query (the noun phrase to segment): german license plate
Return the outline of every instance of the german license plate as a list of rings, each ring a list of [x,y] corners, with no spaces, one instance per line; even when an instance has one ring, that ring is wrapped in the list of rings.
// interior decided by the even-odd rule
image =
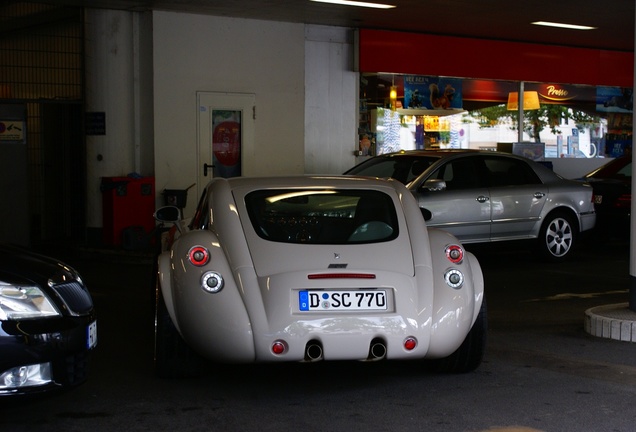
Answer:
[[[386,290],[370,289],[362,289],[360,290],[305,290],[299,292],[299,307],[300,311],[331,311],[354,310],[387,310],[387,299]]]
[[[97,323],[95,320],[94,322],[90,323],[88,327],[87,328],[87,348],[90,349],[94,348],[97,344]]]

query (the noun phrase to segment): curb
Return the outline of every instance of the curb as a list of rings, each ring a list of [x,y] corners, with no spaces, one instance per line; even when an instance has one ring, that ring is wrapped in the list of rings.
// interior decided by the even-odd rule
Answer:
[[[586,332],[593,336],[609,339],[628,342],[636,342],[636,313],[628,308],[628,303],[617,304],[593,307],[585,311],[585,319],[584,326]]]

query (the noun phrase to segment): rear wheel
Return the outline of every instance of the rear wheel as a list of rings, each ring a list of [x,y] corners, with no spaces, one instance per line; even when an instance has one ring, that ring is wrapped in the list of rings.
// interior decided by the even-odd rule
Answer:
[[[484,297],[477,319],[462,344],[454,353],[445,358],[434,361],[435,370],[439,372],[454,373],[465,373],[473,371],[481,364],[485,352],[487,337],[487,310],[486,301]]]
[[[155,371],[156,375],[162,378],[184,378],[197,376],[199,374],[200,362],[200,357],[184,341],[171,319],[166,307],[159,285],[157,285],[156,294],[155,335]]]
[[[547,260],[553,262],[559,262],[564,260],[570,256],[576,242],[576,226],[571,216],[563,212],[556,212],[551,214],[547,217],[540,230],[538,241],[539,252]]]

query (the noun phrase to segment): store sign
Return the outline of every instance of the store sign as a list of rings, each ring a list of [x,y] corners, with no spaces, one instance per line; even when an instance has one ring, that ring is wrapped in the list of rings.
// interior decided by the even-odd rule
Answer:
[[[0,141],[11,142],[20,142],[24,141],[24,133],[25,129],[23,121],[13,120],[0,120]]]
[[[526,89],[536,90],[539,94],[542,103],[569,105],[567,104],[593,103],[595,96],[595,87],[591,86],[581,86],[549,83],[543,84],[538,84],[526,83]]]
[[[450,121],[448,117],[429,116],[424,116],[424,132],[450,132],[451,128]]]
[[[404,108],[410,108],[445,109],[462,108],[462,80],[456,79],[413,75],[406,75],[404,78]]]
[[[576,98],[575,92],[561,85],[553,84],[545,84],[540,86],[540,89],[538,90],[540,97],[548,101],[554,102],[558,103],[568,101]]]

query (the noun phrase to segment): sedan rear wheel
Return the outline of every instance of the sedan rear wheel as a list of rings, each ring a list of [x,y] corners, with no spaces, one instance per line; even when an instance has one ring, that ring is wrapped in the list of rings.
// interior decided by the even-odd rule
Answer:
[[[550,214],[542,226],[539,237],[539,249],[543,257],[549,261],[554,262],[558,262],[562,261],[571,254],[576,240],[576,229],[571,217],[563,212],[559,212]]]

